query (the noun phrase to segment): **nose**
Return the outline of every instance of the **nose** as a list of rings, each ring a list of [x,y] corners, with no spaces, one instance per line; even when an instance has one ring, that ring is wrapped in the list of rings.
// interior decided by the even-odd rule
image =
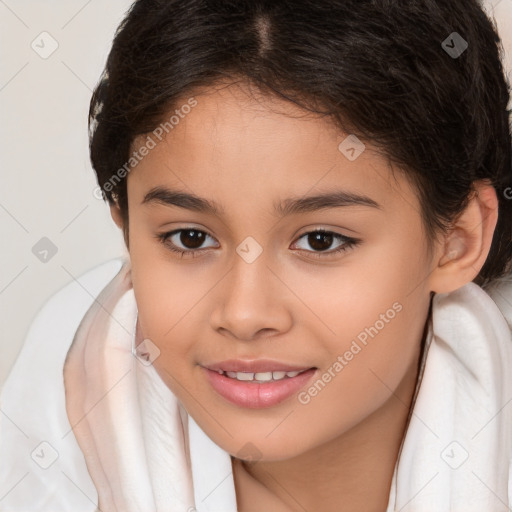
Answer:
[[[236,254],[231,268],[220,282],[213,300],[215,305],[211,315],[211,327],[221,334],[241,340],[248,341],[277,335],[289,330],[293,323],[292,309],[293,303],[293,294],[279,275],[279,271],[269,267],[268,259],[264,252],[254,261],[249,263]]]

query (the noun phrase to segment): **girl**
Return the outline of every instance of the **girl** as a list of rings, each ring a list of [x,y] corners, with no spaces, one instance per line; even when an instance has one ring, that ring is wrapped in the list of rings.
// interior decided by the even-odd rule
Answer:
[[[93,94],[90,112],[90,152],[101,195],[108,201],[114,221],[123,231],[130,259],[112,261],[86,274],[80,285],[63,289],[37,321],[3,394],[2,456],[0,509],[4,510],[201,511],[233,512],[336,511],[506,511],[511,503],[512,291],[512,178],[509,91],[500,60],[498,36],[477,1],[281,1],[137,0],[119,27],[101,80]],[[27,369],[40,359],[42,336],[52,365],[32,378]],[[72,305],[67,322],[59,316]]]

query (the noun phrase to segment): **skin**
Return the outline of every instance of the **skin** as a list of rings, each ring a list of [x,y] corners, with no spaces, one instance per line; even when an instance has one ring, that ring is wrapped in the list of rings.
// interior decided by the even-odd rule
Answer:
[[[417,379],[418,361],[432,294],[453,291],[476,277],[488,254],[497,216],[497,200],[493,188],[484,183],[475,183],[477,193],[450,232],[437,239],[429,253],[416,191],[400,171],[392,175],[389,162],[369,145],[355,161],[349,161],[337,148],[347,135],[326,120],[303,112],[297,106],[235,84],[194,94],[198,103],[128,175],[129,241],[133,286],[139,313],[137,340],[148,338],[161,350],[153,364],[161,377],[210,438],[233,456],[233,470],[239,511],[314,511],[321,502],[323,512],[340,511],[384,511]],[[263,409],[244,409],[228,402],[211,388],[200,365],[231,358],[271,358],[305,367],[318,367],[317,377],[328,370],[365,328],[373,325],[397,302],[402,308],[307,405],[299,402],[296,395],[275,406]],[[279,217],[273,210],[273,202],[340,189],[368,196],[380,205],[379,209],[358,204]],[[216,202],[225,212],[218,216],[163,204],[141,204],[146,193],[157,185],[178,189]],[[208,234],[195,257],[175,255],[156,235],[179,229],[197,229]],[[334,237],[324,252],[314,248],[303,235],[317,228],[359,239],[360,243],[344,252],[332,254],[343,242]],[[249,264],[235,250],[248,235],[254,238],[264,251]],[[257,463],[245,461],[240,451],[249,442],[258,450]],[[119,227],[123,227],[119,208],[112,206],[112,215]],[[171,239],[182,249],[191,241],[178,235]],[[146,138],[135,139],[132,150],[137,150]]]

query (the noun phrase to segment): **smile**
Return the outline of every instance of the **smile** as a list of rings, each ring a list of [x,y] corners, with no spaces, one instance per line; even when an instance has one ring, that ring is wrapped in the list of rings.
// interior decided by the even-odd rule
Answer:
[[[286,372],[284,371],[262,372],[255,373],[243,372],[235,372],[229,371],[225,372],[221,370],[217,370],[219,374],[224,375],[232,379],[235,379],[241,381],[246,381],[258,383],[262,383],[281,380],[287,378],[292,378],[308,370]]]
[[[238,372],[216,370],[200,367],[206,375],[207,380],[213,390],[228,402],[237,406],[251,409],[266,408],[278,405],[297,393],[310,381],[317,372],[317,368],[311,368],[300,371]]]

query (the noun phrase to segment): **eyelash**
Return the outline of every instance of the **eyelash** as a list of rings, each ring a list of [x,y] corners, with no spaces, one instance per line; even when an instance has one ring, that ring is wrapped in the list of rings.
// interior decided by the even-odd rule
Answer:
[[[322,258],[345,252],[346,251],[357,246],[361,241],[361,240],[353,238],[334,232],[321,229],[317,229],[302,234],[297,240],[297,241],[308,235],[316,233],[320,233],[334,236],[334,238],[338,238],[343,244],[336,249],[328,251],[311,251],[303,249],[298,249],[298,250],[312,255],[316,258]],[[212,238],[207,232],[193,228],[182,228],[177,230],[157,234],[156,238],[168,248],[171,252],[179,254],[182,259],[186,254],[190,253],[192,258],[196,257],[195,253],[204,251],[206,249],[193,249],[183,250],[176,248],[176,246],[168,241],[171,236],[186,231],[193,231],[198,233],[202,233]]]

